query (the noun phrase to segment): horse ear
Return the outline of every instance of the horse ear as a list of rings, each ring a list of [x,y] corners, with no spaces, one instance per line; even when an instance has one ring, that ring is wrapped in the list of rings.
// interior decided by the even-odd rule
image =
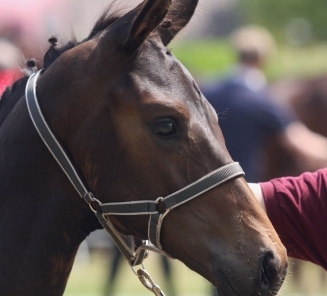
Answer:
[[[174,1],[170,8],[168,13],[166,17],[166,21],[163,24],[158,30],[161,37],[162,41],[165,46],[170,43],[171,40],[175,37],[178,32],[186,26],[192,17],[198,4],[198,0],[181,0],[179,1]]]
[[[127,36],[124,43],[125,46],[138,46],[142,44],[151,32],[155,30],[163,20],[167,14],[169,10],[172,0],[146,0],[135,9],[139,11],[132,23]]]

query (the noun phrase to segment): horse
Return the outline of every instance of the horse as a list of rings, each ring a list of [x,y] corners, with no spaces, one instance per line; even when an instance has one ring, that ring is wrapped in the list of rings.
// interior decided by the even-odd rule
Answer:
[[[326,84],[327,78],[327,74],[321,74],[313,77],[281,79],[273,83],[272,88],[272,92],[276,93],[277,102],[283,106],[291,106],[300,120],[311,130],[327,138],[326,120],[325,118],[327,110],[327,89]]]
[[[89,36],[80,42],[73,40],[60,47],[55,38],[50,38],[51,45],[43,59],[43,69],[36,69],[32,62],[28,73],[4,93],[0,107],[0,206],[1,221],[0,262],[3,272],[0,278],[0,295],[63,295],[79,244],[93,231],[105,227],[116,239],[121,251],[127,251],[119,241],[120,234],[133,236],[137,242],[151,241],[160,252],[179,260],[217,286],[219,295],[276,295],[282,284],[287,268],[286,251],[269,220],[238,169],[236,175],[225,172],[237,167],[227,151],[215,111],[202,94],[191,75],[166,47],[178,32],[189,22],[197,6],[197,0],[146,0],[127,13],[120,13],[109,8],[95,24]],[[138,259],[134,257],[154,247],[144,245],[142,250],[129,256],[125,254],[133,268]],[[227,174],[222,181],[207,188],[205,184],[221,173]],[[197,191],[171,206],[167,204],[192,190]],[[48,135],[60,154],[59,158],[46,140]],[[149,279],[144,271],[137,272],[141,280]],[[46,135],[38,122],[41,117],[41,124],[48,127]],[[69,164],[68,168],[58,158]],[[157,296],[161,294],[150,287]]]

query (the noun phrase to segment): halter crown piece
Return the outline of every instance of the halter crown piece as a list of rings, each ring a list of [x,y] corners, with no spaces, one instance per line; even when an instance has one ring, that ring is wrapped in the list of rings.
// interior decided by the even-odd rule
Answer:
[[[150,276],[144,268],[143,261],[147,256],[150,250],[169,257],[162,249],[160,241],[160,231],[163,220],[169,211],[189,201],[215,187],[228,181],[236,177],[244,176],[244,172],[237,162],[231,163],[219,168],[187,186],[165,197],[160,197],[155,200],[136,201],[108,203],[103,203],[96,199],[79,176],[77,168],[71,161],[48,125],[43,115],[36,96],[36,82],[42,70],[36,73],[31,75],[26,85],[25,96],[29,114],[36,129],[43,141],[70,181],[78,193],[89,205],[101,224],[111,236],[118,248],[128,261],[134,273],[137,275],[144,286],[158,296],[164,296],[159,286],[155,285]],[[148,232],[148,238],[152,244],[147,241],[142,241],[141,245],[133,250],[127,245],[120,234],[111,222],[109,216],[112,215],[149,215]],[[133,267],[141,264],[143,268],[135,272]],[[93,207],[94,203],[98,206]]]

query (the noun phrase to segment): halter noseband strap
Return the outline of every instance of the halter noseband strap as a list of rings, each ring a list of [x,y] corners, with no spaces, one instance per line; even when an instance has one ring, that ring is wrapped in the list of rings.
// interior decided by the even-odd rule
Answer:
[[[81,179],[76,168],[49,127],[43,115],[36,96],[36,81],[42,70],[35,74],[31,75],[26,85],[25,96],[29,114],[37,131],[45,144],[79,194],[90,206],[102,225],[108,232],[121,252],[126,258],[132,267],[141,263],[149,250],[168,256],[162,249],[160,241],[160,231],[163,220],[169,211],[180,205],[187,202],[213,188],[233,178],[243,176],[244,172],[238,163],[234,162],[219,168],[203,177],[195,182],[163,198],[160,197],[155,200],[138,201],[111,203],[102,203],[95,198]],[[129,248],[109,219],[109,215],[150,215],[148,227],[148,237],[155,247],[149,245],[146,241],[134,251]],[[95,202],[97,204],[96,211],[93,207]]]
[[[150,215],[148,230],[148,236],[152,244],[156,246],[158,249],[163,250],[160,241],[160,232],[162,221],[169,211],[191,200],[217,186],[235,177],[243,176],[244,172],[238,163],[234,162],[219,168],[187,186],[163,198],[161,197],[154,201],[153,200],[113,203],[105,203],[99,205],[103,214],[106,215]]]

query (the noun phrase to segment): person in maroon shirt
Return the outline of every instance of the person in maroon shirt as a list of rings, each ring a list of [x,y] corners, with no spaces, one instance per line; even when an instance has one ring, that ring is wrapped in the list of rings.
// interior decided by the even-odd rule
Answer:
[[[289,256],[295,258],[312,262],[322,267],[327,271],[327,168],[311,173],[305,173],[297,177],[286,177],[274,179],[268,182],[256,184],[252,183],[249,184],[256,197],[266,211],[268,216],[280,237],[280,238],[287,250]]]

